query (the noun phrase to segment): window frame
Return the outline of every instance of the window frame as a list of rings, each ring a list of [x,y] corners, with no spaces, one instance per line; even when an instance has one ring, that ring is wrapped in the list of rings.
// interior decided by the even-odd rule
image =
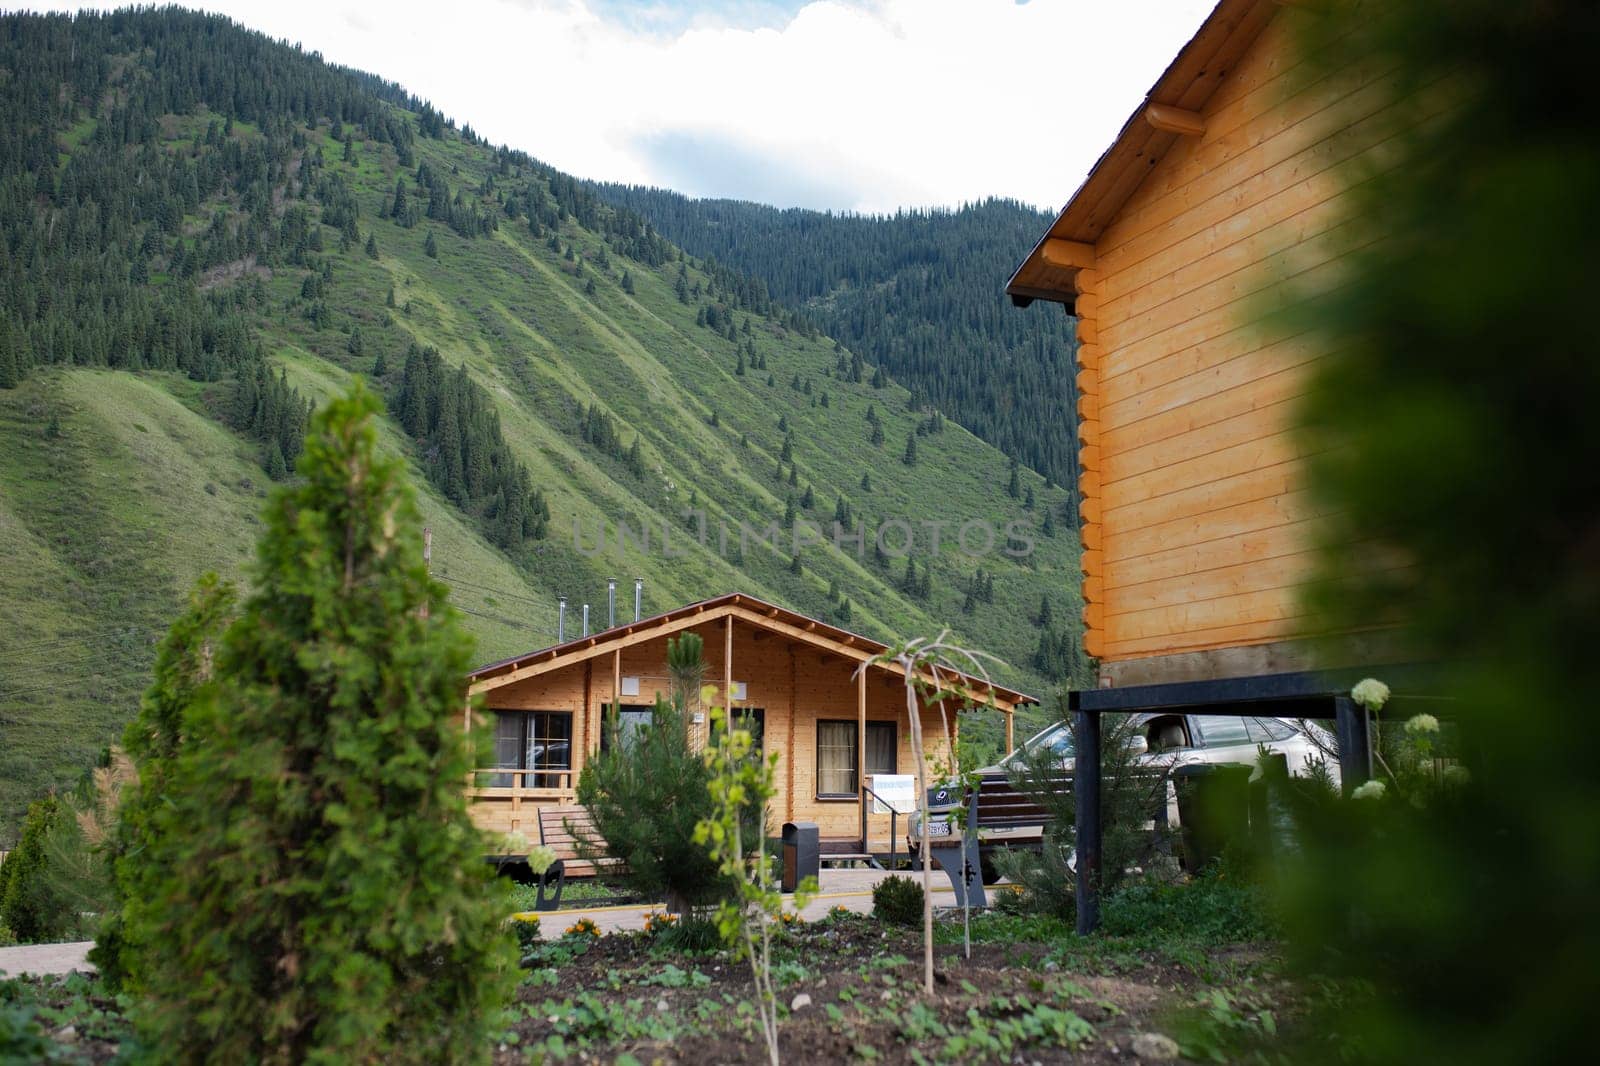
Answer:
[[[861,789],[866,775],[859,763],[862,746],[859,719],[817,718],[815,722],[816,726],[814,750],[814,799],[820,802],[858,802],[861,798]],[[853,777],[855,789],[853,793],[822,791],[820,785],[823,775],[821,730],[824,725],[848,726],[851,734],[849,770]],[[892,720],[869,720],[865,723],[868,731],[888,729],[891,739],[892,764],[884,773],[898,774],[899,739],[897,722]]]
[[[535,709],[489,708],[495,715],[496,750],[491,771],[496,771],[488,787],[534,789],[574,788],[575,782],[571,775],[574,768],[575,714],[571,711]],[[541,736],[548,748],[555,742],[564,741],[566,746],[565,765],[527,766],[530,740]],[[515,765],[503,764],[498,749],[501,723],[506,716],[517,716],[517,752]],[[567,785],[537,783],[544,774],[567,773]],[[565,721],[565,736],[556,736],[549,729],[550,722],[559,719]],[[544,719],[543,731],[534,729],[534,721],[540,718]],[[516,783],[518,771],[523,773],[521,786]]]

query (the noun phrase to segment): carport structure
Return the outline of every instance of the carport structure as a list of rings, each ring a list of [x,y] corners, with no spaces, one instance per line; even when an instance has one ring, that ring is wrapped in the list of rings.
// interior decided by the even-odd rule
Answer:
[[[1351,688],[1367,674],[1353,671],[1310,671],[1077,691],[1068,696],[1075,737],[1074,782],[1077,930],[1081,936],[1092,932],[1099,924],[1099,884],[1102,865],[1101,750],[1101,716],[1153,712],[1198,715],[1252,715],[1296,719],[1333,720],[1342,785],[1346,794],[1372,776],[1372,743],[1369,713],[1350,697]],[[1404,717],[1419,710],[1417,702],[1438,706],[1430,669],[1414,666],[1389,666],[1374,670],[1392,688],[1391,696],[1383,711],[1384,717]]]

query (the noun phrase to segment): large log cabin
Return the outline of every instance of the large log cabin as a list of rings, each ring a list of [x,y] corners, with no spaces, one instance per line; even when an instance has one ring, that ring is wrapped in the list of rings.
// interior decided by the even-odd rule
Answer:
[[[1400,165],[1393,72],[1364,65],[1329,73],[1304,57],[1296,39],[1299,19],[1328,16],[1270,0],[1222,0],[1144,98],[1006,286],[1013,303],[1057,302],[1075,319],[1085,650],[1099,661],[1099,687],[1069,696],[1080,741],[1078,764],[1079,930],[1093,929],[1099,848],[1098,759],[1100,714],[1181,710],[1202,720],[1250,705],[1253,713],[1336,720],[1340,769],[1347,790],[1370,775],[1368,723],[1349,697],[1350,681],[1371,670],[1395,680],[1406,671],[1379,636],[1317,634],[1299,592],[1312,571],[1319,513],[1303,482],[1306,441],[1295,430],[1295,410],[1318,360],[1329,355],[1322,338],[1281,313],[1338,285],[1355,237],[1345,191],[1376,169]]]
[[[876,813],[861,788],[876,774],[916,774],[907,716],[903,672],[890,663],[858,668],[887,648],[884,644],[746,595],[730,593],[485,666],[471,674],[470,692],[479,699],[479,713],[468,715],[468,727],[494,730],[494,764],[480,769],[470,787],[473,818],[485,830],[538,840],[537,811],[542,805],[572,805],[586,760],[601,747],[605,710],[616,701],[622,734],[648,721],[657,696],[670,696],[666,639],[688,631],[701,635],[709,682],[735,694],[734,707],[754,719],[765,754],[778,753],[777,793],[768,811],[774,834],[783,821],[817,822],[826,852],[836,855],[872,855],[890,852],[890,816]],[[1008,750],[1015,709],[1036,699],[962,674],[960,681],[976,703],[1004,716]],[[921,715],[929,766],[949,763],[939,707],[923,706]],[[704,743],[707,724],[691,722],[692,740]],[[947,706],[954,736],[957,706]]]
[[[1222,0],[1160,78],[1006,286],[1015,304],[1054,300],[1077,320],[1078,414],[1085,649],[1098,659],[1102,686],[1167,683],[1298,670],[1311,666],[1311,631],[1297,591],[1311,568],[1316,509],[1300,481],[1303,443],[1293,431],[1293,412],[1321,351],[1319,339],[1271,313],[1337,284],[1350,241],[1342,192],[1372,168],[1393,165],[1390,83],[1381,69],[1312,77],[1294,44],[1296,18],[1320,17],[1270,0]]]

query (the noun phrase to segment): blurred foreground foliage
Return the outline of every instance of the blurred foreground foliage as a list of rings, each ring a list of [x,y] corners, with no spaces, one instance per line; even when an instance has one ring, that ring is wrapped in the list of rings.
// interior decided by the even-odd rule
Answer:
[[[1321,580],[1310,597],[1332,632],[1392,622],[1412,658],[1447,664],[1435,712],[1456,721],[1471,783],[1419,805],[1392,797],[1354,816],[1329,820],[1323,840],[1291,875],[1286,899],[1301,960],[1318,970],[1371,976],[1376,994],[1354,1007],[1354,1039],[1331,1051],[1383,1061],[1561,1061],[1591,1042],[1589,1010],[1600,924],[1592,893],[1600,878],[1600,774],[1583,729],[1600,686],[1600,419],[1600,363],[1591,256],[1600,239],[1600,83],[1592,69],[1600,38],[1600,5],[1572,0],[1517,4],[1479,0],[1391,0],[1299,14],[1314,74],[1388,69],[1400,165],[1371,175],[1348,194],[1362,236],[1344,284],[1299,311],[1330,349],[1305,404],[1314,488],[1329,511]]]

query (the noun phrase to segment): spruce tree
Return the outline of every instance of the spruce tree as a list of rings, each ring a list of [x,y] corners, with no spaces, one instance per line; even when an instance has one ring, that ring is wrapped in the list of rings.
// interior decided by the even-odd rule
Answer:
[[[365,254],[370,258],[375,259],[379,258],[379,253],[375,238],[375,235],[369,234],[365,247]]]
[[[859,483],[862,492],[869,493],[873,490],[869,472],[864,472]]]
[[[430,229],[427,234],[424,246],[424,252],[428,257],[438,259],[438,249],[436,240],[433,231]]]
[[[511,979],[510,941],[499,929],[505,906],[481,857],[492,847],[471,823],[462,783],[478,762],[460,718],[471,651],[442,585],[430,580],[420,554],[420,520],[400,464],[380,456],[374,423],[380,404],[359,382],[316,414],[293,488],[279,490],[268,507],[249,600],[225,639],[212,684],[197,699],[190,721],[206,742],[184,745],[173,766],[171,797],[155,824],[156,863],[172,873],[150,904],[142,934],[164,945],[145,976],[144,1037],[174,1061],[330,1061],[452,1062],[482,1059]]]
[[[917,460],[916,435],[913,431],[908,437],[906,447],[903,457],[904,464],[909,466],[915,464]]]

